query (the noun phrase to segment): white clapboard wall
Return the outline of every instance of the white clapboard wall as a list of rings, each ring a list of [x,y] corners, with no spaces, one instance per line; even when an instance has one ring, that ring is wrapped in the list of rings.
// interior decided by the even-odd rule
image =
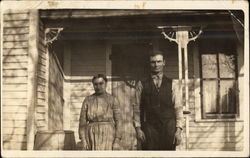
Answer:
[[[3,114],[2,118],[3,136],[3,149],[12,149],[22,150],[26,149],[26,136],[27,114],[27,79],[28,75],[27,71],[28,63],[28,55],[29,21],[29,12],[26,10],[21,10],[19,11],[6,11],[3,15],[3,52],[3,56],[2,60],[3,64],[3,69],[2,73],[3,77],[2,98],[2,110]]]

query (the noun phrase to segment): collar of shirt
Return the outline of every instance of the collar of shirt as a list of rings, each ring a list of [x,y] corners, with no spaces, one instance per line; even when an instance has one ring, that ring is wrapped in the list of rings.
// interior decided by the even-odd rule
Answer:
[[[160,79],[161,80],[163,76],[163,72],[161,72],[157,74],[151,74],[152,79]]]

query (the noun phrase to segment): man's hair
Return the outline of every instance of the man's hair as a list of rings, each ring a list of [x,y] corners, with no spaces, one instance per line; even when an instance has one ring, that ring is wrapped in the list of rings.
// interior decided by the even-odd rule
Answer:
[[[157,55],[162,55],[164,60],[165,60],[165,55],[162,51],[158,50],[155,50],[151,52],[149,56],[149,58]]]
[[[105,81],[106,83],[107,81],[107,77],[103,74],[98,74],[94,76],[93,75],[92,82],[93,83],[95,79],[99,78],[103,78]]]

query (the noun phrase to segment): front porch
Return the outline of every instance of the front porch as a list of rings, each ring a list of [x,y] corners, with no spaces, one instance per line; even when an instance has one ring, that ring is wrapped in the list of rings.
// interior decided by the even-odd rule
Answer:
[[[176,80],[183,79],[183,94],[188,94],[183,100],[184,109],[191,114],[185,114],[186,124],[183,133],[184,140],[177,150],[206,150],[239,151],[243,150],[243,131],[244,127],[242,101],[243,78],[244,54],[243,45],[231,17],[228,11],[194,11],[148,10],[143,11],[129,10],[40,10],[37,19],[38,23],[37,46],[38,50],[37,61],[37,81],[35,95],[36,103],[34,109],[35,114],[29,114],[34,121],[31,125],[34,126],[27,142],[30,149],[34,146],[34,136],[37,131],[43,131],[70,130],[74,131],[75,141],[79,142],[78,130],[80,111],[84,98],[94,92],[91,81],[93,75],[100,73],[106,74],[109,80],[107,91],[118,97],[121,106],[123,117],[123,133],[122,140],[123,150],[136,150],[137,142],[133,125],[133,102],[136,82],[148,74],[148,54],[154,49],[158,49],[164,52],[166,56],[166,67],[164,71],[167,76]],[[176,34],[171,34],[173,26],[189,26],[195,35],[200,28],[204,32],[194,41],[188,42],[186,59],[184,51],[180,51],[177,43],[165,39],[159,26],[168,26],[164,30],[172,38],[176,38]],[[219,69],[226,73],[220,78]],[[220,65],[220,58],[227,63]],[[179,57],[180,53],[183,57],[181,62]],[[228,82],[221,82],[225,77]],[[183,66],[181,72],[179,65]],[[186,82],[184,82],[184,76],[186,76]],[[212,81],[206,83],[207,79]],[[241,12],[236,12],[241,16]],[[216,76],[213,71],[217,72]]]

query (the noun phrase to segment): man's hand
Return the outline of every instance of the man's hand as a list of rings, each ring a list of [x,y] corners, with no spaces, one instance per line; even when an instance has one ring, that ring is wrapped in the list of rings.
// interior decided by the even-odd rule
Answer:
[[[115,138],[113,145],[112,149],[113,147],[113,150],[120,150],[121,149],[120,146],[120,139],[119,138]]]
[[[146,139],[145,136],[144,132],[142,131],[140,127],[137,127],[136,129],[137,139],[141,141],[141,142],[145,142]]]
[[[173,144],[177,143],[176,144],[176,146],[180,145],[182,140],[182,138],[181,134],[182,130],[179,128],[177,128],[175,135],[174,141]]]

